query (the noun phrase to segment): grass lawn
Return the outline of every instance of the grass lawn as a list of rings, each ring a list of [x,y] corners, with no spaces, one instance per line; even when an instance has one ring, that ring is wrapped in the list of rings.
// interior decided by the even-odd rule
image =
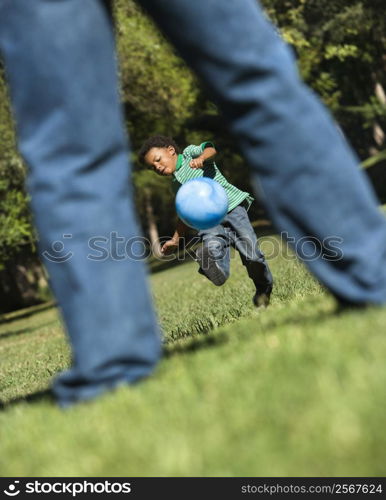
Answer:
[[[277,256],[269,261],[277,282],[271,305],[266,311],[255,311],[251,304],[253,287],[238,259],[232,260],[232,277],[223,287],[216,288],[196,272],[195,263],[189,263],[152,275],[151,282],[165,338],[165,355],[153,377],[132,387],[123,387],[92,402],[61,411],[46,396],[27,403],[21,397],[46,390],[53,375],[69,364],[69,351],[56,309],[52,307],[30,314],[20,313],[0,324],[0,396],[4,404],[0,414],[0,472],[4,476],[384,476],[386,459],[386,309],[372,308],[365,311],[336,314],[334,302],[296,260]]]

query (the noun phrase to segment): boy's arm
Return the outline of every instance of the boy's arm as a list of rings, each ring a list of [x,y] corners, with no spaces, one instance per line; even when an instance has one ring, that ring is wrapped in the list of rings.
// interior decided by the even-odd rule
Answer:
[[[172,253],[177,249],[179,244],[179,240],[185,233],[188,228],[180,219],[178,219],[177,226],[175,231],[171,239],[165,242],[163,246],[161,248],[161,252],[166,255],[170,253]]]
[[[190,162],[190,167],[194,169],[199,168],[203,168],[204,164],[205,161],[214,157],[217,153],[216,149],[213,147],[209,146],[204,149],[204,150],[201,154],[201,155],[196,158],[192,159]]]

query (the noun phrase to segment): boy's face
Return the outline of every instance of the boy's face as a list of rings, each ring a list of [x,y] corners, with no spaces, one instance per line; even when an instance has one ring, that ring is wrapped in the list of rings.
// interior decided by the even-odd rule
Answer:
[[[145,156],[145,160],[146,164],[153,168],[156,173],[163,176],[169,176],[173,174],[176,169],[177,159],[178,156],[173,146],[159,148],[158,147],[154,147],[149,150]]]

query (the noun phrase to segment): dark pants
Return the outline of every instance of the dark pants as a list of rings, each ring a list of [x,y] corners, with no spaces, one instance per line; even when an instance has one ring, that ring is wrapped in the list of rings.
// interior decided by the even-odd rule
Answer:
[[[249,276],[252,280],[258,292],[264,292],[272,288],[273,280],[271,272],[259,247],[257,238],[248,216],[246,209],[241,204],[228,213],[221,224],[209,229],[203,230],[198,233],[201,238],[203,245],[208,247],[210,256],[214,258],[221,269],[227,278],[229,277],[230,263],[230,248],[231,246],[238,250],[243,264],[246,268]],[[205,262],[202,262],[199,272],[205,275]]]

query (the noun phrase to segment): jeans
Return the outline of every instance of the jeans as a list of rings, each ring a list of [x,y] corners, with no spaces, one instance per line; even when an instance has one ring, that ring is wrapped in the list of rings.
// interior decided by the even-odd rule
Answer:
[[[101,3],[95,0],[32,0],[0,0],[0,47],[4,55],[17,125],[19,148],[29,167],[28,189],[32,200],[31,206],[38,230],[40,250],[71,341],[73,356],[71,368],[58,376],[53,385],[54,394],[62,406],[90,398],[117,385],[132,383],[151,374],[161,355],[161,338],[149,288],[144,262],[129,255],[123,259],[126,243],[140,235],[133,206],[129,162],[130,154],[119,97],[113,35],[110,22]],[[105,256],[99,260],[91,242],[96,238],[104,243]],[[118,248],[110,248],[114,234],[123,239]]]
[[[246,210],[241,204],[227,214],[221,224],[209,229],[199,231],[198,235],[200,236],[204,246],[208,247],[210,255],[215,259],[216,263],[220,268],[226,278],[229,278],[230,268],[230,246],[234,247],[239,253],[241,260],[254,284],[257,292],[262,293],[267,291],[271,291],[273,283],[272,275],[263,254],[259,248],[257,237],[251,224]],[[205,269],[200,268],[199,272],[205,275]]]
[[[89,259],[89,241],[97,236],[110,240],[113,232],[129,240],[138,234],[130,184],[129,149],[119,100],[113,34],[102,0],[0,0],[0,49],[6,65],[17,128],[19,148],[29,167],[28,189],[32,199],[31,206],[40,239],[39,243],[72,345],[73,359],[71,368],[56,379],[53,389],[61,405],[89,398],[120,383],[130,383],[151,373],[160,357],[160,336],[143,263],[135,259],[118,259],[111,253],[103,262]],[[222,0],[143,0],[139,3],[147,10],[202,80],[221,110],[248,161],[256,194],[260,197],[277,229],[286,232],[295,243],[310,235],[328,250],[327,239],[333,236],[341,239],[339,259],[317,259],[307,264],[312,271],[338,299],[356,303],[386,303],[386,221],[379,211],[374,194],[358,165],[358,161],[320,102],[299,79],[292,54],[266,19],[255,0],[226,1]],[[307,251],[307,245],[301,245],[299,255]]]

